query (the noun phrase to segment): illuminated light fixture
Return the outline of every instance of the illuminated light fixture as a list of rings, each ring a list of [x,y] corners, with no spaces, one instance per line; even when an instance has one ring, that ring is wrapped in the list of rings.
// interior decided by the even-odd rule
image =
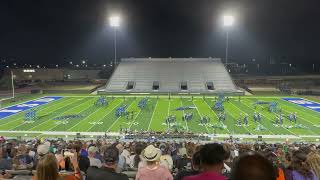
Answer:
[[[110,17],[109,16],[109,20],[110,26],[114,28],[114,63],[116,66],[117,62],[116,62],[117,60],[117,30],[120,25],[120,21],[121,21],[119,16],[114,15]]]
[[[120,17],[118,16],[112,16],[109,18],[110,24],[110,26],[113,27],[119,27],[120,25]]]
[[[229,15],[225,15],[223,18],[224,27],[225,26],[232,26],[234,23],[234,16]]]
[[[33,72],[31,73],[35,72],[35,69],[24,69],[23,72]]]

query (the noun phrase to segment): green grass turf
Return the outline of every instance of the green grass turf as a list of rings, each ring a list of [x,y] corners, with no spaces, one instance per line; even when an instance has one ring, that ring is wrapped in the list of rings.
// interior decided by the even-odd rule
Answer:
[[[153,97],[149,98],[146,108],[142,109],[137,107],[139,102],[144,96],[135,96],[115,97],[116,98],[107,97],[108,106],[94,106],[94,102],[98,99],[98,96],[85,96],[66,96],[59,100],[37,107],[37,119],[32,123],[25,122],[24,117],[24,112],[19,113],[0,120],[0,131],[50,131],[83,132],[119,132],[119,128],[128,128],[134,130],[168,131],[168,127],[165,123],[165,119],[170,115],[176,116],[177,124],[181,130],[185,132],[206,133],[211,134],[215,133],[220,134],[246,134],[250,133],[254,135],[279,135],[283,134],[290,135],[320,135],[320,117],[318,112],[282,100],[280,96],[259,96],[241,97],[240,101],[235,97],[224,103],[227,119],[224,124],[218,121],[218,112],[213,111],[211,108],[214,104],[214,98],[190,97],[181,97],[175,96],[169,100],[167,96]],[[273,125],[276,115],[267,111],[265,106],[260,105],[254,108],[253,103],[258,100],[278,102],[282,109],[282,113],[286,116],[290,113],[297,112],[298,116],[298,123],[307,127],[305,128],[293,128],[289,129],[282,127],[276,127]],[[254,111],[262,113],[262,119],[261,123],[266,129],[262,131],[257,131],[256,128],[258,124],[253,121],[253,115]],[[241,114],[249,114],[249,126],[238,127],[235,123]],[[127,117],[115,117],[116,108],[127,104],[127,110],[131,114]],[[65,123],[53,119],[56,117],[72,114],[80,114],[84,116],[77,119],[68,119]],[[205,125],[201,125],[199,121],[202,116],[208,116],[211,120],[209,124]],[[187,122],[182,120],[183,113],[193,113],[193,119]],[[175,109],[182,106],[194,106],[197,108],[181,111],[176,111]],[[213,129],[211,125],[225,125],[227,129]],[[284,123],[286,125],[292,124],[285,118]],[[12,105],[11,103],[6,105]]]

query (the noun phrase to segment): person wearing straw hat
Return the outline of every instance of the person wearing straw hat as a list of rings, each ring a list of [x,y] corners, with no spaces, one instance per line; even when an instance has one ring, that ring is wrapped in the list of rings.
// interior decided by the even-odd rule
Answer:
[[[161,150],[157,148],[156,148],[152,145],[150,145],[146,147],[141,154],[143,160],[146,161],[146,166],[139,169],[136,175],[136,180],[151,180],[149,179],[156,180],[173,180],[173,176],[171,174],[168,169],[160,165],[159,160],[160,162]]]

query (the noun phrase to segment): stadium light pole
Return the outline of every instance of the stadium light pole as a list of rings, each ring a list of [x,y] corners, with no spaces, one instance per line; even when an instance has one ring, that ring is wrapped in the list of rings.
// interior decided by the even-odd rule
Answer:
[[[11,78],[12,92],[12,98],[14,99],[15,98],[15,94],[14,83],[14,75],[12,69],[11,71]]]
[[[225,58],[225,63],[227,67],[228,59],[228,50],[229,46],[228,48],[229,44],[229,29],[232,25],[233,27],[234,21],[234,16],[230,15],[225,15],[224,17],[223,15],[223,20],[224,26],[226,29],[226,43]]]
[[[111,16],[109,19],[110,22],[110,26],[114,28],[114,64],[116,67],[117,51],[117,29],[120,25],[120,17],[118,16]]]

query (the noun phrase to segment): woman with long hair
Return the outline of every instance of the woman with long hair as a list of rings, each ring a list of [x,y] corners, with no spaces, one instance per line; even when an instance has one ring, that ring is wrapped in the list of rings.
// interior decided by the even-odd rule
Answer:
[[[32,178],[34,179],[32,180],[82,180],[82,178],[79,167],[78,168],[77,155],[75,152],[73,156],[71,162],[72,160],[73,167],[75,171],[74,174],[70,175],[60,175],[58,169],[58,163],[56,157],[52,154],[48,154],[44,156],[39,159],[38,164],[36,170],[36,176]]]
[[[36,170],[36,179],[39,180],[61,180],[64,179],[60,177],[58,171],[57,161],[54,155],[52,154],[47,154],[38,161],[38,164]]]
[[[320,156],[319,152],[312,152],[308,154],[307,158],[307,162],[311,167],[311,168],[318,178],[319,180],[320,178]]]
[[[132,161],[131,162],[130,167],[132,168],[136,168],[136,170],[139,166],[139,162],[140,164],[141,160],[140,156],[142,151],[143,151],[144,147],[144,145],[140,143],[137,143],[134,148],[134,153],[135,151],[134,155],[131,156]]]
[[[310,164],[307,161],[307,153],[301,150],[298,150],[294,152],[293,151],[291,163],[287,169],[285,173],[286,174],[285,177],[286,180],[318,180],[318,179],[315,174],[311,168]]]

